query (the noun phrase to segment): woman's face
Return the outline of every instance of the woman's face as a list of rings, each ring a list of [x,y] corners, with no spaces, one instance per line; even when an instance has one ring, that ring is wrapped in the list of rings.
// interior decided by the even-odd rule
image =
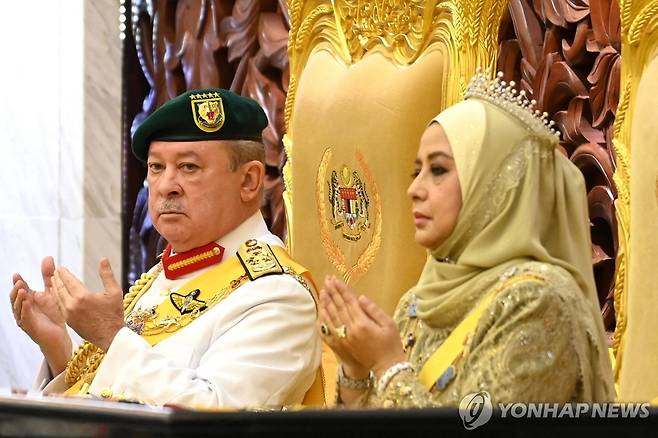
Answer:
[[[421,245],[429,249],[434,249],[440,246],[451,234],[456,226],[458,215],[462,205],[461,189],[451,147],[443,129],[438,123],[432,123],[422,135],[413,173],[413,180],[407,192],[412,201],[412,209],[416,231],[415,240]]]

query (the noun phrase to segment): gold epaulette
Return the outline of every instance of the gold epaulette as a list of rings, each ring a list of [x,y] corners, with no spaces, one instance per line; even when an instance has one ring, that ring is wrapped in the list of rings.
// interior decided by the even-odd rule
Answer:
[[[254,280],[267,275],[283,274],[284,270],[282,266],[271,247],[267,243],[253,239],[250,239],[241,246],[237,253],[238,258],[250,280]]]

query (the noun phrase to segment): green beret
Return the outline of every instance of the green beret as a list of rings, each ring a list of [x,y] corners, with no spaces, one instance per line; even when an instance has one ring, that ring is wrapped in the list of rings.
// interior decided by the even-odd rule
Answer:
[[[187,91],[164,104],[146,118],[135,131],[132,140],[132,150],[135,156],[143,162],[147,160],[149,144],[154,140],[175,141],[234,140],[262,140],[262,132],[269,123],[263,110],[257,102],[224,89],[208,88]]]

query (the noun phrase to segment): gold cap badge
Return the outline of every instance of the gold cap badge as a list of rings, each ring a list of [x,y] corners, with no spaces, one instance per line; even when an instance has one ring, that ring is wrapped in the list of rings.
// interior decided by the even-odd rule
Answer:
[[[190,95],[194,122],[198,128],[205,132],[217,132],[223,125],[225,120],[222,100],[219,93],[210,93],[194,94]]]

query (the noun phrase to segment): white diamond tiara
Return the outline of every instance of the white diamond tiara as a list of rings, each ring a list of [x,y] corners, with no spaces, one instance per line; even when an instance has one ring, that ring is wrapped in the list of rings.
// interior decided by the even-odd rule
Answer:
[[[535,109],[536,101],[528,99],[524,90],[517,92],[514,81],[507,83],[502,80],[503,73],[499,71],[494,79],[489,79],[489,75],[480,68],[478,68],[467,89],[465,95],[465,100],[472,97],[481,99],[491,103],[502,109],[515,117],[528,126],[535,134],[555,136],[559,140],[560,136],[560,132],[552,126],[556,123],[549,119],[547,112],[541,112]]]

